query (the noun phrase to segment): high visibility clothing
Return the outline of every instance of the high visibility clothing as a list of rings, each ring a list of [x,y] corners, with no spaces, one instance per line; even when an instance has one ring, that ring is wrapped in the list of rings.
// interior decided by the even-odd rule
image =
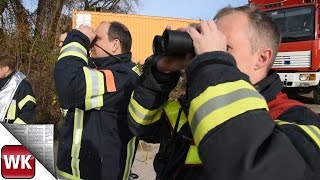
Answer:
[[[92,62],[88,57],[89,39],[79,31],[73,29],[68,35],[61,50],[54,72],[56,87],[62,112],[65,116],[60,130],[58,156],[57,161],[58,176],[69,179],[106,179],[110,180],[123,179],[128,179],[136,148],[137,140],[129,130],[127,120],[127,109],[132,91],[136,84],[139,76],[134,70],[135,66],[131,61],[131,53],[117,55],[122,61],[108,57],[95,60],[95,67],[91,66]]]
[[[154,164],[158,179],[304,179],[318,179],[320,175],[320,155],[318,143],[320,123],[320,117],[300,103],[289,99],[285,94],[281,93],[282,85],[278,75],[273,71],[263,80],[254,86],[248,83],[248,77],[240,72],[236,67],[235,61],[229,54],[221,52],[211,52],[196,57],[187,68],[188,88],[187,95],[176,101],[168,101],[167,97],[177,82],[179,74],[164,74],[157,71],[152,63],[142,76],[142,82],[135,90],[129,105],[129,123],[131,131],[140,138],[148,142],[160,142],[160,149],[155,159]],[[272,117],[278,119],[283,121],[273,121]]]
[[[30,124],[34,123],[34,119],[35,113],[36,102],[33,91],[30,84],[25,80],[25,75],[19,71],[15,71],[5,78],[0,79],[0,100],[1,98],[0,107],[0,121],[2,122],[22,124]]]

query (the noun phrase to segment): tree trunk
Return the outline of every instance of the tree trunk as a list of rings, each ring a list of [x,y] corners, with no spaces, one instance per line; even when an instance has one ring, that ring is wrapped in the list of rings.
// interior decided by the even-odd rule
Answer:
[[[52,40],[52,46],[53,48],[54,44],[57,34],[56,35],[57,31],[58,25],[60,21],[60,18],[62,10],[64,3],[65,0],[56,0],[52,1],[54,2],[52,18],[51,17],[50,23],[48,37],[49,40]]]
[[[3,21],[4,22],[2,18],[3,18],[3,15],[2,15],[4,11],[7,7],[8,5],[8,1],[2,0],[0,0],[0,15],[1,19],[0,20],[3,25]],[[4,33],[3,27],[0,27],[0,43],[3,44],[4,38],[5,38]]]
[[[45,19],[46,19],[46,13],[47,3],[48,5],[47,0],[39,0],[38,2],[38,6],[36,12],[36,17],[35,30],[34,39],[36,39],[41,33],[43,31]]]
[[[12,2],[15,15],[17,28],[17,32],[26,35],[28,34],[29,36],[30,28],[30,24],[28,20],[28,16],[27,11],[22,4],[20,0],[13,0],[10,2]]]
[[[11,0],[11,3],[16,22],[15,27],[15,40],[18,45],[19,43],[19,46],[15,46],[17,57],[23,61],[21,62],[25,62],[27,58],[29,51],[30,43],[31,31],[31,27],[30,23],[28,19],[28,13],[27,11],[22,4],[20,0]]]
[[[90,10],[90,2],[87,0],[85,0],[84,9],[86,11]]]
[[[0,15],[2,15],[2,14],[7,7],[8,5],[8,0],[0,0]]]

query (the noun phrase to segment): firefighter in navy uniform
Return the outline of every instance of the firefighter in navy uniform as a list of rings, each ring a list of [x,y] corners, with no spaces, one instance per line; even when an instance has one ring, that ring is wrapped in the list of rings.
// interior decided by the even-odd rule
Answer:
[[[0,97],[1,101],[0,102],[0,122],[14,123],[21,124],[30,124],[34,123],[34,119],[35,113],[36,102],[32,88],[28,81],[25,80],[26,76],[21,72],[15,69],[16,65],[16,61],[6,53],[1,53],[0,58]]]
[[[186,29],[193,40],[197,56],[187,63],[188,58],[178,60],[171,57],[162,57],[156,56],[151,59],[141,78],[141,83],[135,90],[129,105],[129,125],[132,132],[141,139],[150,142],[160,142],[160,149],[154,161],[154,167],[157,174],[157,179],[255,179],[320,179],[320,173],[320,120],[317,115],[297,101],[288,99],[286,95],[281,92],[282,86],[278,76],[275,71],[269,71],[273,62],[279,42],[279,35],[271,20],[252,6],[222,9],[216,16],[217,25],[212,21],[202,22],[198,31],[192,28]],[[178,71],[183,68],[184,64],[188,64],[186,69],[188,86],[187,95],[175,101],[167,101],[168,95],[176,84],[180,75]],[[248,31],[248,27],[253,28],[259,34],[266,31],[274,31],[275,34],[269,33],[265,36],[251,41],[247,37],[254,37],[253,30]],[[256,44],[254,53],[250,52],[251,44],[265,42],[265,38],[273,37],[275,41],[265,46],[260,46]],[[250,19],[255,26],[249,26]]]
[[[118,22],[102,22],[95,31],[90,27],[81,25],[78,30],[73,30],[68,33],[62,47],[58,61],[55,67],[55,81],[61,107],[65,115],[63,124],[60,131],[60,138],[57,163],[57,173],[59,178],[74,179],[106,179],[110,180],[123,179],[128,179],[137,143],[137,141],[128,128],[127,115],[127,109],[132,91],[136,85],[139,76],[134,65],[131,61],[131,52],[130,52],[132,40],[129,30],[122,24]],[[96,68],[94,69],[88,67],[88,51],[91,46],[91,56]]]

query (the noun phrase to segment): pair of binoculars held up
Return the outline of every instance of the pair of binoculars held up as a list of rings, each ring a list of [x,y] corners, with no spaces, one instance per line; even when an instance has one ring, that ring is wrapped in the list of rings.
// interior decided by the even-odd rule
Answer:
[[[153,53],[158,54],[163,54],[175,56],[183,56],[188,53],[194,53],[193,41],[192,40],[188,33],[176,30],[171,30],[167,29],[163,32],[162,36],[158,35],[155,36],[153,40]]]

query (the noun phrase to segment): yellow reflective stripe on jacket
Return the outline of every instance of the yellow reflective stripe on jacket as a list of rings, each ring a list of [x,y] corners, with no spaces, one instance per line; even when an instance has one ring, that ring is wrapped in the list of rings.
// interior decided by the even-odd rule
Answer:
[[[16,100],[12,100],[9,107],[7,111],[7,116],[5,117],[9,120],[13,120],[16,119],[16,108],[17,108],[16,104]]]
[[[157,121],[161,118],[162,113],[162,109],[161,107],[157,109],[153,110],[151,110],[147,109],[142,106],[132,97],[131,97],[129,105],[129,113],[135,122],[136,122],[142,125],[148,125],[153,123]]]
[[[75,110],[74,117],[73,137],[73,141],[72,145],[71,154],[72,159],[71,160],[71,167],[73,176],[80,178],[80,170],[79,165],[80,161],[79,156],[81,145],[82,133],[83,129],[83,125],[84,111],[80,109],[76,108]]]
[[[18,118],[16,118],[16,120],[12,123],[17,124],[26,124],[22,119]]]
[[[179,109],[182,108],[179,102],[179,101],[176,100],[169,103],[168,104],[164,109],[167,116],[170,122],[172,128],[174,128],[176,123],[179,112]],[[188,165],[201,165],[202,163],[199,157],[198,150],[198,148],[194,145],[190,145],[185,161],[185,164]],[[178,127],[177,130],[179,132],[182,126],[187,122],[187,118],[183,110],[181,113],[181,114]]]
[[[81,178],[77,177],[74,176],[70,174],[60,170],[56,167],[56,171],[57,177],[59,180],[82,180]]]
[[[80,58],[86,62],[86,64],[88,64],[87,51],[80,43],[76,42],[71,42],[63,47],[60,51],[60,55],[58,59],[58,61],[63,58],[67,56],[75,56]]]
[[[103,95],[105,91],[105,85],[103,73],[97,70],[92,69],[85,67],[83,67],[84,75],[85,75],[86,85],[85,105],[85,110],[89,110],[95,108],[99,108],[103,106]]]
[[[123,180],[128,180],[129,178],[131,167],[132,166],[135,153],[136,137],[133,137],[128,143],[127,147],[127,151],[126,162],[125,168],[123,176]]]
[[[198,149],[195,145],[191,145],[189,148],[185,161],[185,164],[188,165],[201,165],[202,163],[201,159],[200,158],[198,153]]]
[[[313,140],[320,150],[320,129],[317,127],[313,125],[301,125],[294,123],[278,120],[275,120],[276,124],[279,125],[294,125],[299,127]]]
[[[176,123],[179,112],[179,109],[182,108],[180,104],[177,100],[171,102],[166,105],[164,109],[167,116],[170,122],[172,128],[174,128]],[[177,131],[179,131],[182,126],[187,122],[187,118],[183,110],[181,113],[181,114]]]
[[[247,82],[243,80],[241,80],[234,82],[230,82],[209,87],[202,93],[197,97],[193,99],[190,105],[190,110],[188,119],[192,133],[193,131],[194,139],[197,146],[204,136],[212,129],[234,117],[248,111],[256,109],[268,109],[267,104],[264,98]]]
[[[28,95],[24,97],[18,104],[19,109],[21,110],[28,101],[29,103],[29,101],[34,103],[35,105],[36,103],[36,101],[34,97],[30,95]]]
[[[141,76],[142,72],[141,70],[140,70],[138,65],[135,65],[132,69],[137,75]]]

